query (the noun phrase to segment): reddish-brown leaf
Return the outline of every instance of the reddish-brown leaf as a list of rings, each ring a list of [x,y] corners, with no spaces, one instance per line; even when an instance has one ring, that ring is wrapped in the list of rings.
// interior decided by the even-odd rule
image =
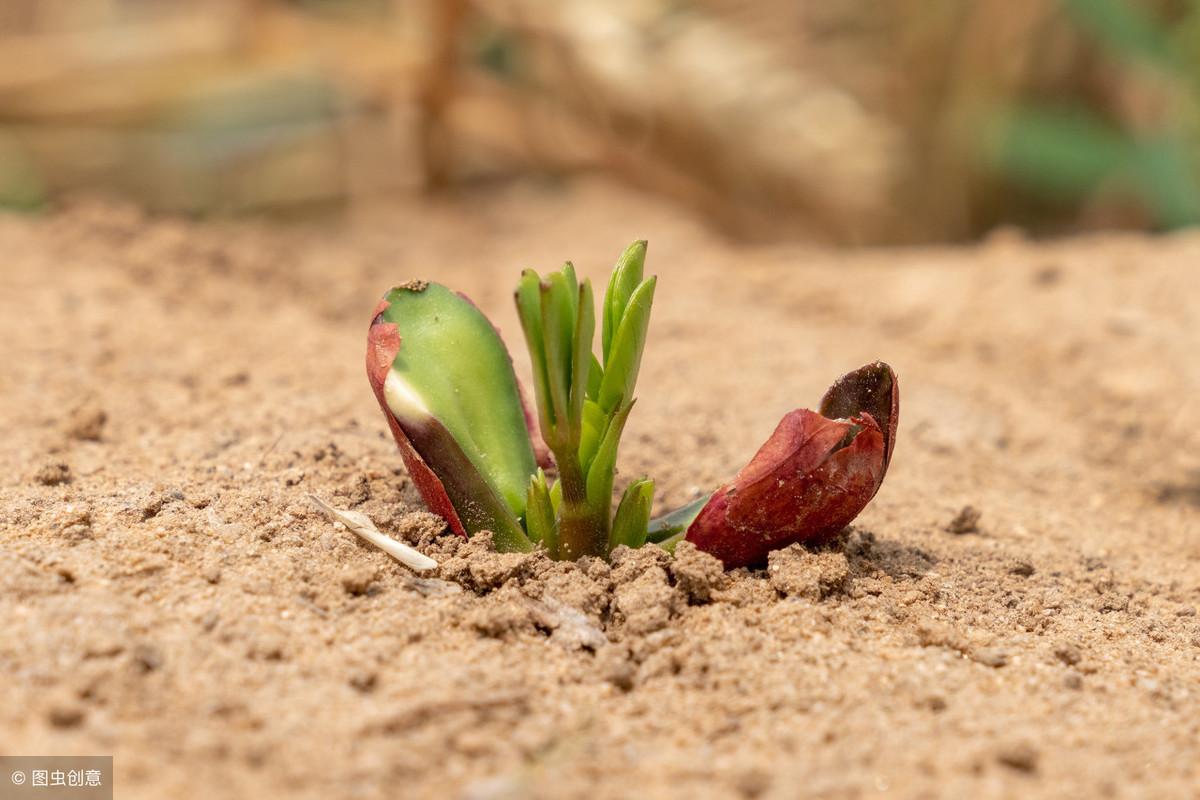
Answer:
[[[890,460],[898,418],[898,384],[890,367],[878,361],[840,378],[822,399],[822,415],[806,409],[793,410],[781,420],[774,433],[732,481],[716,491],[687,530],[686,538],[699,548],[721,559],[728,568],[764,563],[769,552],[796,542],[821,540],[838,532],[859,514],[878,490]]]

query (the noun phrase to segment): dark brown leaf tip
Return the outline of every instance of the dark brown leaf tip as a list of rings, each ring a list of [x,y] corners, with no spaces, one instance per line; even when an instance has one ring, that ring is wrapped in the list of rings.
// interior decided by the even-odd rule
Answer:
[[[898,381],[894,371],[887,363],[876,361],[859,368],[839,378],[827,391],[821,401],[819,409],[821,415],[830,419],[850,419],[865,413],[870,415],[882,432],[884,441],[884,471],[886,472],[894,447],[895,435],[899,414],[899,394]]]

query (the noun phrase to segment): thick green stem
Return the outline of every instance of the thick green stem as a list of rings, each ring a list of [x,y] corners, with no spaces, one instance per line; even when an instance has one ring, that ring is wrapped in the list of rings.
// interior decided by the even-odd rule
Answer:
[[[555,456],[559,464],[562,498],[559,514],[559,546],[563,558],[573,560],[585,555],[602,556],[607,555],[608,523],[609,508],[593,507],[587,500],[586,481],[576,455],[564,452]]]
[[[569,451],[556,451],[555,455],[559,468],[559,474],[562,485],[562,499],[564,504],[587,505],[586,484],[581,467],[575,454]]]
[[[559,546],[563,559],[574,560],[584,556],[594,556],[605,557],[607,553],[607,533],[603,530],[602,520],[597,517],[596,511],[585,504],[567,503],[565,497],[559,516]]]

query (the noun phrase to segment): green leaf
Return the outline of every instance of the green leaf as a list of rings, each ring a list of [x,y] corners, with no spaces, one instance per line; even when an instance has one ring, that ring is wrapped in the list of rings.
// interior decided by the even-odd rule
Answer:
[[[416,453],[438,479],[468,534],[485,529],[494,531],[498,549],[527,550],[531,546],[518,521],[525,511],[528,479],[537,470],[511,361],[495,328],[470,301],[438,284],[411,282],[390,291],[377,325],[394,324],[399,344],[391,364],[377,387],[389,412]]]
[[[662,543],[674,536],[683,534],[711,499],[713,494],[709,493],[682,507],[661,516],[651,521],[648,526],[647,540],[656,543]]]
[[[524,270],[515,293],[516,304],[531,360],[534,377],[535,402],[543,439],[548,442],[554,439],[553,416],[550,405],[550,393],[548,371],[545,354],[544,335],[542,324],[540,278],[534,270]]]
[[[565,283],[565,290],[564,295],[570,303],[571,311],[570,317],[573,321],[577,313],[578,307],[579,286],[574,266],[572,262],[566,261],[558,274],[561,274]]]
[[[385,386],[388,405],[395,417],[419,421],[428,416],[445,427],[474,465],[518,517],[524,512],[527,479],[535,472],[536,466],[510,357],[492,323],[470,302],[441,285],[420,283],[394,288],[386,297],[389,304],[381,318],[396,325],[401,341]]]
[[[622,544],[632,548],[640,547],[645,544],[654,491],[654,482],[646,477],[630,484],[623,495],[615,514],[611,532],[609,546],[610,550]]]
[[[640,284],[631,295],[611,344],[611,351],[605,366],[598,397],[599,406],[609,414],[623,398],[628,402],[632,400],[647,333],[656,282],[656,277],[652,276]]]
[[[1004,133],[996,157],[1000,167],[1017,178],[1038,189],[1069,196],[1080,196],[1088,193],[1101,181],[1117,173],[1127,172],[1133,161],[1134,145],[1124,134],[1096,116],[1085,111],[1044,108],[1024,108],[1012,114],[1004,128]]]
[[[681,530],[666,538],[652,542],[657,546],[669,553],[674,553],[677,545],[680,541],[686,540],[686,531]]]
[[[587,381],[587,399],[595,401],[598,397],[603,375],[603,370],[597,357],[593,354],[590,359],[591,365],[589,369]]]
[[[586,400],[589,375],[594,357],[591,350],[594,336],[595,320],[594,300],[590,281],[586,281],[579,287],[574,336],[574,350],[572,356],[572,373],[570,391],[570,419],[575,428],[572,432],[572,439],[576,442],[580,442],[583,420],[583,410]]]
[[[1160,224],[1171,229],[1200,222],[1200,186],[1187,147],[1174,136],[1157,136],[1134,139],[1087,111],[1038,108],[1025,108],[1012,115],[997,155],[999,165],[1009,173],[1035,189],[1070,198],[1085,197],[1105,180],[1121,180],[1128,191],[1136,191]]]
[[[533,549],[520,524],[517,513],[501,497],[455,439],[436,418],[397,417],[396,418],[409,445],[419,454],[422,464],[434,472],[445,499],[449,501],[465,532],[470,535],[484,530],[493,531],[495,547],[502,552],[523,552]],[[384,392],[390,409],[394,407],[394,383],[390,376]],[[421,493],[433,503],[425,489]]]
[[[531,478],[528,491],[526,518],[526,528],[531,540],[542,543],[548,553],[553,557],[557,556],[558,540],[555,512],[545,474],[542,470],[538,469],[537,473]]]
[[[1167,228],[1178,228],[1197,224],[1200,220],[1200,190],[1195,177],[1196,173],[1190,161],[1187,148],[1180,142],[1170,138],[1155,138],[1142,141],[1137,144],[1134,169],[1140,192],[1160,223]]]
[[[639,240],[630,245],[619,258],[611,275],[604,299],[602,330],[602,347],[603,363],[607,365],[611,348],[612,339],[616,334],[626,307],[633,292],[642,281],[645,259],[648,243],[644,240]]]
[[[1169,67],[1174,63],[1168,39],[1168,29],[1137,4],[1123,0],[1064,0],[1065,8],[1075,22],[1090,33],[1102,45],[1119,57]]]
[[[583,425],[578,453],[581,467],[584,471],[588,470],[593,460],[609,421],[608,417],[596,402],[589,400],[584,403],[583,414]]]
[[[596,508],[603,508],[606,516],[611,508],[613,483],[620,437],[634,403],[628,403],[622,405],[610,421],[586,476],[587,500],[590,505]]]
[[[569,390],[575,321],[573,309],[578,299],[571,295],[579,290],[572,287],[565,270],[548,276],[540,283],[541,314],[549,395],[549,404],[553,418],[554,440],[546,442],[555,450],[565,447],[569,434]]]

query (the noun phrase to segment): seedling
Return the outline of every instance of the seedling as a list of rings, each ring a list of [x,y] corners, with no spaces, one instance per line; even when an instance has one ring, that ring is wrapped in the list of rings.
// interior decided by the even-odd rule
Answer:
[[[533,270],[524,271],[516,292],[516,303],[532,362],[540,432],[558,464],[558,480],[549,485],[542,470],[529,483],[527,529],[553,556],[573,559],[584,555],[603,556],[618,543],[638,547],[644,542],[654,485],[645,479],[630,484],[612,520],[612,494],[619,440],[634,403],[633,395],[647,332],[656,279],[643,277],[646,242],[636,242],[623,253],[613,272],[603,301],[600,360],[592,353],[596,323],[592,288],[588,280],[580,284],[570,263],[543,279]]]
[[[391,289],[378,306],[368,336],[367,373],[417,490],[454,533],[465,536],[489,529],[499,550],[524,552],[541,546],[553,559],[605,556],[618,545],[639,547],[649,542],[670,549],[684,537],[731,567],[762,562],[771,549],[836,533],[860,513],[878,489],[890,460],[898,418],[898,386],[891,368],[877,361],[843,377],[827,392],[818,413],[803,409],[789,413],[754,458],[731,482],[696,503],[651,521],[654,482],[645,477],[630,482],[613,512],[613,489],[620,438],[632,408],[657,279],[644,277],[645,241],[627,247],[613,271],[601,304],[599,357],[594,352],[597,318],[590,281],[579,282],[571,263],[543,277],[528,269],[517,284],[515,300],[533,367],[536,423],[526,407],[511,361],[497,330],[467,298],[433,282],[413,281]]]

